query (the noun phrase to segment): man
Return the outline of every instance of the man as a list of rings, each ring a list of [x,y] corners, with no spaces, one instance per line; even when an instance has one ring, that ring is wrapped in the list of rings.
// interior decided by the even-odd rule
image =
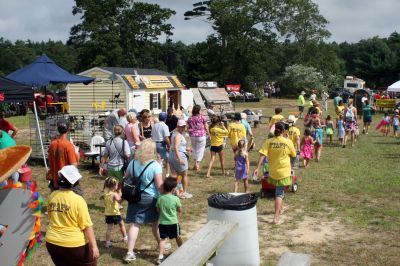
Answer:
[[[304,107],[305,101],[304,97],[305,93],[306,92],[302,91],[301,92],[298,98],[297,102],[299,113],[299,118],[302,118],[302,115],[304,111]]]
[[[361,99],[361,102],[363,106],[365,105],[365,101],[369,100],[368,99],[368,95],[366,92]]]
[[[152,139],[156,144],[157,153],[159,154],[167,171],[166,172],[166,176],[169,176],[168,157],[168,152],[170,149],[170,139],[169,141],[170,134],[169,129],[165,122],[167,118],[167,113],[163,112],[162,111],[159,115],[159,122],[154,125],[152,130],[151,137]]]
[[[322,106],[324,111],[327,112],[328,106],[328,102],[329,94],[323,90],[322,90],[321,94]]]
[[[59,189],[59,178],[58,171],[62,169],[65,165],[71,165],[78,166],[79,155],[76,150],[74,145],[67,139],[67,135],[70,129],[69,123],[66,119],[62,118],[57,121],[57,129],[60,135],[55,139],[51,143],[48,150],[48,159],[50,168],[47,174],[47,178],[50,182],[50,186],[51,191]],[[77,186],[73,191],[82,196],[82,192],[80,186]]]
[[[295,128],[295,123],[297,120],[297,118],[293,115],[289,115],[287,120],[288,126],[289,124],[288,135],[289,139],[292,141],[294,146],[296,150],[296,157],[291,157],[291,164],[292,168],[297,168],[298,166],[298,159],[300,152],[300,131],[296,126]]]
[[[5,115],[4,113],[0,111],[0,129],[9,134],[9,131],[12,131],[11,137],[14,138],[18,131],[18,128],[17,128],[8,121],[5,119]]]
[[[112,138],[113,138],[113,130],[116,125],[120,125],[124,128],[128,123],[126,119],[127,112],[127,108],[120,108],[122,109],[112,111],[110,115],[106,118],[104,128],[104,137],[106,141]]]
[[[229,124],[228,129],[228,137],[230,138],[230,142],[233,152],[235,153],[237,149],[239,139],[246,139],[246,131],[245,127],[241,123],[241,117],[240,113],[235,113],[234,116],[234,122]]]

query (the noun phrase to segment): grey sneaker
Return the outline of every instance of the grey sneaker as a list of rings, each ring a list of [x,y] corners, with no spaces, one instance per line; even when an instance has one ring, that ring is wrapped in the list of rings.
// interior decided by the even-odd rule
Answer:
[[[134,252],[128,252],[125,257],[124,260],[124,261],[129,262],[136,260],[136,256]]]
[[[162,264],[162,263],[165,259],[165,257],[161,258],[158,258],[157,263],[158,265]]]
[[[193,195],[187,192],[184,192],[181,197],[181,198],[188,199],[192,198],[193,196]]]

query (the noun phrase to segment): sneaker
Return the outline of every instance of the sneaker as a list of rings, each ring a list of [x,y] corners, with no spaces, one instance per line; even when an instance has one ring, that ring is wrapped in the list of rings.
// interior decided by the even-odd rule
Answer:
[[[165,257],[161,258],[158,258],[157,263],[158,265],[162,264],[162,263],[165,259]]]
[[[125,257],[124,260],[124,261],[129,262],[136,260],[136,256],[134,252],[128,252]]]
[[[193,195],[187,192],[183,192],[185,193],[182,193],[181,198],[186,199],[188,199],[193,197]]]
[[[108,248],[112,247],[113,245],[111,241],[106,241],[105,247]]]

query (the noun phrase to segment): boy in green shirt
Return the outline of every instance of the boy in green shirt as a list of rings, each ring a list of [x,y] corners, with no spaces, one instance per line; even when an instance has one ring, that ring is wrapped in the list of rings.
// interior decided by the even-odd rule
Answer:
[[[156,205],[157,210],[160,214],[159,219],[159,233],[161,239],[159,245],[159,252],[158,263],[161,264],[164,259],[164,253],[165,245],[167,238],[171,239],[176,238],[176,242],[178,246],[182,246],[182,240],[180,236],[180,228],[179,226],[177,212],[181,212],[181,205],[180,201],[178,197],[172,194],[173,191],[177,185],[177,179],[175,178],[169,177],[164,180],[163,186],[164,190],[164,194],[158,198]]]

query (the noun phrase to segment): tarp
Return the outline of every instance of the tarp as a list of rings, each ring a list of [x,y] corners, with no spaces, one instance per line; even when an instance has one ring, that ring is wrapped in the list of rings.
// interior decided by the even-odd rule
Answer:
[[[400,92],[400,81],[398,81],[394,83],[388,87],[387,91],[390,92]]]
[[[94,80],[94,78],[71,74],[57,65],[50,58],[45,55],[43,55],[38,58],[32,63],[8,75],[7,78],[30,86],[35,87],[46,86],[50,84],[65,83],[81,83],[88,84]]]
[[[29,102],[34,100],[33,89],[29,86],[4,78],[0,77],[0,103],[3,102]]]

